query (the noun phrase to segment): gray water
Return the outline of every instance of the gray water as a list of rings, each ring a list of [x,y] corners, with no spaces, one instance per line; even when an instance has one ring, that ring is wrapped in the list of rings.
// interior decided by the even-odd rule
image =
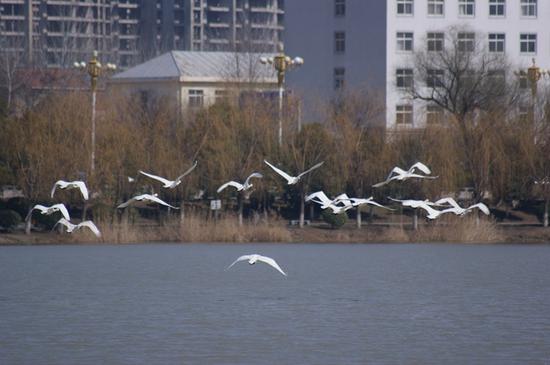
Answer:
[[[381,364],[550,364],[550,246],[490,245],[290,245],[202,245],[67,246],[0,247],[0,364]],[[223,271],[235,258],[245,253],[258,253],[274,257],[288,274],[287,278],[262,263],[250,267],[245,261]]]

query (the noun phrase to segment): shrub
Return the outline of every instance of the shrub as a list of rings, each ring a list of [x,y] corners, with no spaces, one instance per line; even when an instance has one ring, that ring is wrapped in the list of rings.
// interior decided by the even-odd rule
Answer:
[[[333,212],[328,209],[326,209],[322,211],[321,216],[325,222],[331,225],[331,228],[336,229],[340,228],[346,224],[348,217],[346,212],[340,214],[336,214],[332,213]]]
[[[31,202],[26,198],[16,197],[17,198],[12,198],[7,201],[6,204],[6,208],[17,212],[22,218],[26,217],[31,206]]]
[[[0,210],[0,226],[4,229],[8,231],[11,231],[16,228],[18,224],[22,222],[21,216],[15,211],[13,210],[7,209],[3,209],[5,210]]]

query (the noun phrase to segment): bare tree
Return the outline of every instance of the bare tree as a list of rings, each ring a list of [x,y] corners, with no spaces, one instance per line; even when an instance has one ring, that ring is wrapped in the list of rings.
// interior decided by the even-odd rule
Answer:
[[[445,33],[445,38],[436,42],[432,39],[426,39],[426,44],[413,54],[413,60],[415,74],[414,81],[408,91],[411,97],[442,108],[449,116],[450,128],[456,128],[464,155],[465,167],[469,174],[474,190],[474,200],[480,200],[487,187],[491,165],[498,156],[488,139],[499,135],[494,133],[498,124],[505,122],[507,109],[515,103],[517,96],[515,83],[509,83],[511,68],[503,54],[489,51],[482,42],[483,36],[468,28],[449,28]]]

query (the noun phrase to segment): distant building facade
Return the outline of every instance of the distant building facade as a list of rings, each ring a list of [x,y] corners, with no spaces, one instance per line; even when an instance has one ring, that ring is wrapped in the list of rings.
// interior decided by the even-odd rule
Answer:
[[[273,51],[280,40],[283,27],[284,6],[282,0],[83,0],[79,1],[41,0],[0,0],[0,48],[9,48],[25,54],[28,61],[40,63],[49,67],[68,67],[75,61],[87,58],[95,48],[99,53],[100,59],[117,63],[123,69],[165,52],[175,50],[231,51],[238,49],[248,51]]]
[[[138,97],[145,103],[161,99],[165,100],[181,112],[207,107],[219,101],[226,101],[234,96],[239,97],[239,93],[270,93],[277,88],[277,78],[272,69],[260,64],[259,59],[262,54],[222,52],[171,51],[120,73],[110,79],[109,86],[113,90]]]
[[[485,46],[486,51],[505,55],[512,66],[525,69],[531,65],[532,58],[536,58],[537,65],[545,69],[550,68],[550,28],[547,23],[550,18],[550,1],[546,0],[389,0],[387,5],[386,88],[386,120],[388,128],[421,128],[435,120],[444,112],[436,106],[410,98],[405,90],[413,79],[415,71],[411,65],[411,55],[421,47],[427,47],[426,51],[436,53],[448,46],[443,43],[451,26],[465,27],[468,31],[458,35],[458,42],[463,42],[466,52],[469,45],[479,41]],[[505,75],[510,78],[516,75]]]
[[[383,97],[385,89],[386,25],[386,11],[385,0],[299,0],[285,2],[285,30],[284,35],[285,53],[292,57],[299,56],[304,58],[305,65],[287,73],[287,85],[295,94],[303,99],[303,121],[315,121],[324,117],[320,108],[348,91],[366,91],[379,93],[383,104]]]

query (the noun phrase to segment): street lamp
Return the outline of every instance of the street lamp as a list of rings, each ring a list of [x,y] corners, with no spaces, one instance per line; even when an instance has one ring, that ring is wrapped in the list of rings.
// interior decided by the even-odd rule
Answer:
[[[535,121],[535,110],[537,95],[537,90],[538,82],[541,78],[546,77],[550,77],[550,70],[544,70],[538,67],[535,62],[535,58],[532,58],[532,66],[527,69],[527,72],[522,70],[515,74],[517,75],[526,77],[529,83],[531,90],[531,100],[532,104],[530,110],[531,117],[530,120]]]
[[[96,128],[95,124],[96,114],[96,100],[97,82],[102,73],[103,72],[116,71],[117,65],[108,62],[105,66],[100,63],[97,57],[98,56],[98,52],[94,50],[92,57],[87,63],[83,61],[74,63],[74,67],[87,72],[90,77],[92,97],[92,116],[91,121],[92,125],[91,138],[91,168],[90,175],[94,174],[95,166],[95,133]]]
[[[268,64],[273,66],[277,72],[279,96],[279,106],[278,117],[279,121],[278,140],[279,146],[283,145],[282,144],[282,130],[283,108],[283,103],[284,83],[285,75],[286,71],[292,68],[297,67],[303,65],[304,61],[302,57],[296,57],[292,59],[288,56],[284,54],[284,48],[282,44],[283,43],[279,43],[279,53],[272,57],[261,57],[260,60],[261,63],[266,65]]]

